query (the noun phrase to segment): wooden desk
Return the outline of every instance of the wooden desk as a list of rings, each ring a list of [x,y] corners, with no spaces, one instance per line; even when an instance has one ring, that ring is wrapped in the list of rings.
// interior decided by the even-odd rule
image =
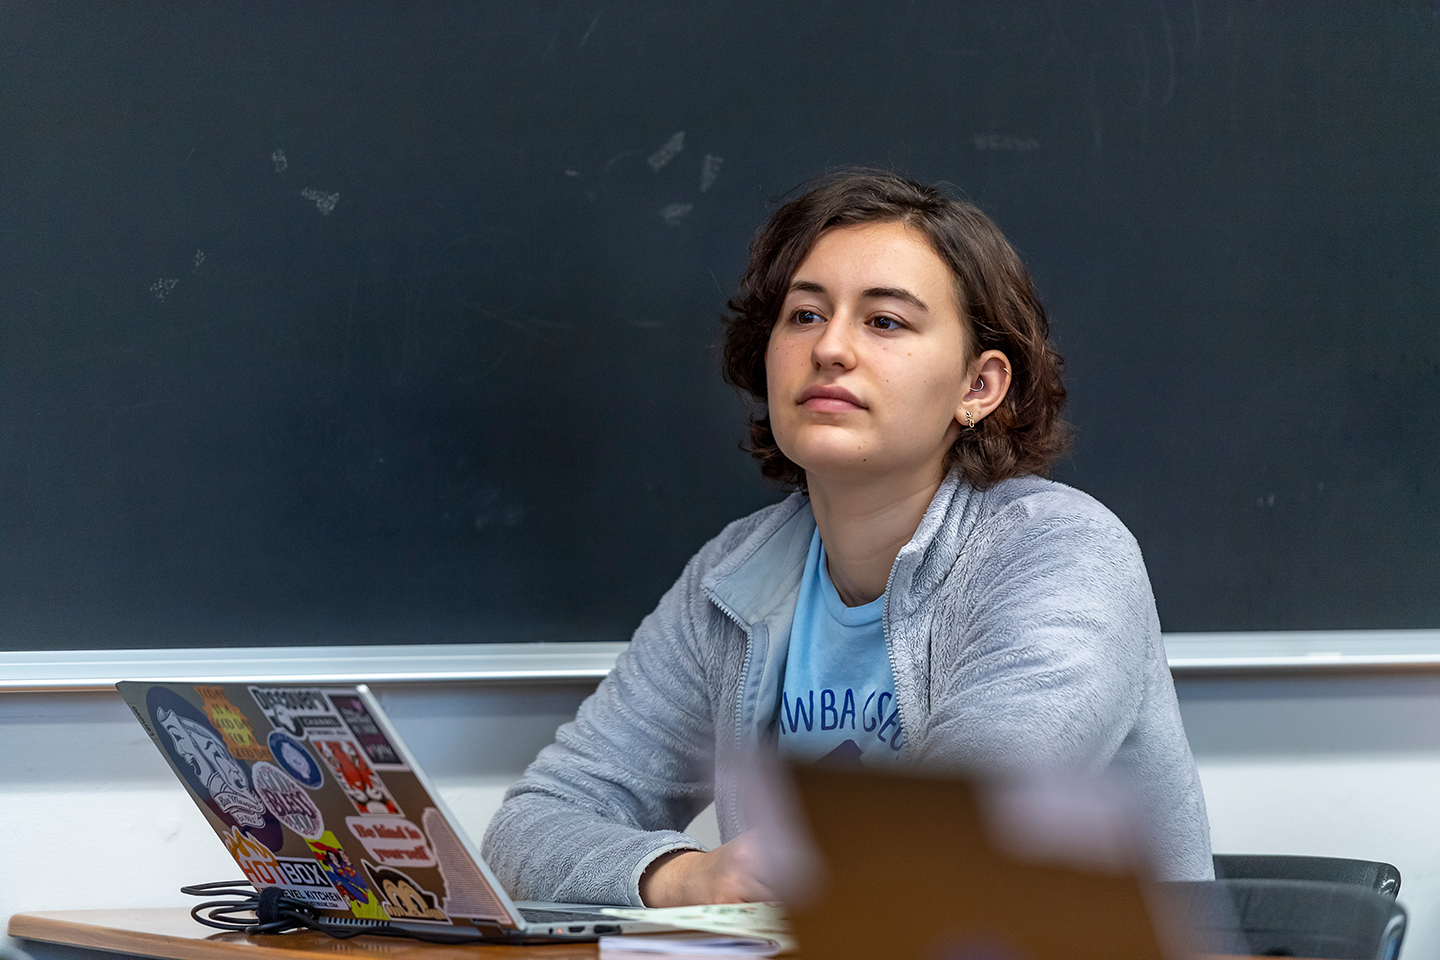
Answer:
[[[393,960],[482,960],[502,957],[511,960],[598,960],[598,946],[594,943],[534,947],[430,944],[399,938],[362,936],[340,941],[312,931],[255,937],[210,929],[191,919],[186,908],[164,908],[38,912],[12,915],[7,929],[10,936],[96,950],[111,951],[175,960],[336,960],[341,957]],[[1199,955],[1193,960],[1268,960],[1264,959]]]
[[[113,951],[172,960],[334,960],[338,957],[372,958],[387,960],[479,960],[504,957],[513,960],[596,960],[599,950],[594,942],[533,947],[429,944],[403,938],[362,936],[340,941],[312,930],[280,935],[251,936],[211,929],[194,921],[185,907],[41,912],[16,914],[9,919],[9,936],[98,950]]]

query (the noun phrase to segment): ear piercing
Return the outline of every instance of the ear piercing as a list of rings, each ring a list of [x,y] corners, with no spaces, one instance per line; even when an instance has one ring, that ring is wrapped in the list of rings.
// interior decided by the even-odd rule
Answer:
[[[972,392],[979,392],[984,390],[985,386],[983,378],[977,378],[978,385],[971,388]]]
[[[973,428],[975,425],[975,421],[972,412],[966,409],[965,414],[966,427]]]

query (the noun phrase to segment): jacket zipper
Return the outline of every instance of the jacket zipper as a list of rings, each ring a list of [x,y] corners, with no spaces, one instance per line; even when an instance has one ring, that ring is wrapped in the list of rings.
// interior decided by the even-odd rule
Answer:
[[[743,734],[743,713],[742,709],[749,669],[752,660],[754,643],[752,631],[729,607],[718,599],[710,590],[705,591],[711,602],[734,623],[741,628],[746,638],[745,652],[740,671],[735,702],[736,714],[733,745],[736,750],[741,749]],[[737,836],[743,829],[743,824],[739,822],[738,810],[732,814],[732,828]]]
[[[893,679],[898,676],[895,657],[890,638],[889,613],[891,590],[898,561],[898,557],[888,576],[884,594],[884,604],[882,608],[882,630]],[[901,754],[908,752],[910,732],[901,708],[901,699],[898,694],[898,683],[894,704],[899,721],[902,740]]]

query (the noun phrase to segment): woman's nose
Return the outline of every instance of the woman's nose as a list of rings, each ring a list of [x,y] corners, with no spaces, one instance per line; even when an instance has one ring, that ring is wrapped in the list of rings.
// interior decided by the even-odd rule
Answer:
[[[834,317],[828,321],[822,334],[815,342],[812,356],[817,369],[833,366],[845,369],[853,367],[855,363],[855,351],[854,334],[851,323],[843,317]]]

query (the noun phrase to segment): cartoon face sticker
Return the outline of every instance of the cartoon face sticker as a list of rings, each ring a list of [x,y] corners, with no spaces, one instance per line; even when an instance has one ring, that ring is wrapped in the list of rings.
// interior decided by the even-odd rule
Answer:
[[[178,761],[187,766],[202,790],[240,825],[261,828],[266,824],[264,805],[251,789],[248,774],[243,764],[232,756],[219,735],[210,727],[162,706],[155,713],[156,724]]]
[[[313,790],[323,786],[323,773],[319,764],[298,740],[283,731],[275,730],[268,735],[268,746],[277,765],[304,787]]]
[[[425,922],[449,922],[445,913],[439,908],[436,895],[425,889],[415,880],[403,872],[392,867],[376,866],[362,859],[362,864],[373,887],[380,892],[383,907],[393,919],[415,920]]]
[[[353,740],[314,740],[313,744],[358,812],[364,813],[385,814],[400,814],[401,810],[379,776],[370,766],[362,752]]]

